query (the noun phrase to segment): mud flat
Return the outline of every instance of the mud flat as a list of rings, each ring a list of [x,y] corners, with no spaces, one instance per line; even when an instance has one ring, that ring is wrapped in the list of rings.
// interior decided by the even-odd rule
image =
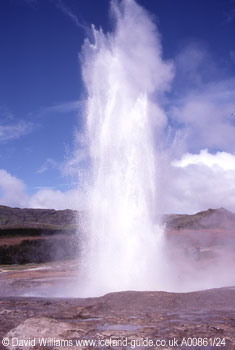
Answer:
[[[224,288],[188,293],[142,292],[131,291],[112,293],[96,298],[53,298],[13,297],[0,297],[0,338],[9,339],[9,347],[1,345],[1,349],[45,349],[49,350],[62,349],[135,349],[222,349],[231,350],[235,349],[235,287]],[[47,345],[39,344],[40,341]]]

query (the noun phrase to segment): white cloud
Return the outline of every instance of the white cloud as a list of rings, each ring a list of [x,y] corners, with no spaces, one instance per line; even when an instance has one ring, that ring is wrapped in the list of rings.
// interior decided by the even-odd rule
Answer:
[[[29,133],[33,130],[34,126],[34,124],[30,122],[22,121],[17,122],[8,124],[0,124],[0,141],[6,141],[14,139],[17,139]]]
[[[28,201],[28,197],[25,184],[19,179],[15,177],[2,168],[0,171],[0,193],[1,195],[0,200],[1,204],[5,205],[14,206],[18,206],[23,207],[27,205]]]
[[[58,163],[54,160],[50,158],[47,158],[46,160],[37,171],[37,173],[41,174],[45,172],[49,169],[52,168],[57,168],[59,167]]]
[[[166,191],[166,207],[168,212],[185,213],[193,213],[210,208],[215,208],[224,207],[231,211],[235,212],[235,155],[224,152],[218,152],[215,154],[210,154],[207,150],[203,150],[198,154],[192,154],[188,153],[182,156],[180,160],[173,162],[169,171],[170,175],[168,178],[168,188]]]
[[[170,106],[168,115],[172,123],[173,128],[179,128],[181,132],[181,146],[185,152],[189,151],[194,153],[201,149],[207,148],[211,150],[223,150],[229,152],[235,152],[234,136],[235,132],[235,103],[234,99],[235,93],[235,77],[231,76],[228,77],[225,64],[220,65],[219,60],[214,57],[203,43],[191,43],[181,50],[175,59],[175,70],[176,74],[173,84],[174,97],[169,102]]]
[[[184,47],[182,49],[175,58],[175,62],[176,81],[179,83],[177,87],[178,89],[181,88],[185,89],[185,85],[189,84],[190,88],[195,90],[195,88],[201,85],[204,81],[208,79],[214,75],[217,70],[216,64],[214,62],[211,56],[203,43],[192,42]]]
[[[200,165],[204,165],[211,168],[215,166],[219,167],[225,170],[235,170],[235,154],[231,154],[226,152],[218,152],[214,154],[210,154],[207,149],[203,149],[205,150],[201,150],[199,154],[194,154],[188,153],[184,155],[183,156],[181,160],[175,161],[172,164],[172,165],[183,168],[193,164]]]
[[[74,100],[76,101],[71,101],[63,103],[56,104],[42,109],[40,112],[41,114],[53,112],[62,113],[77,112],[84,102],[80,100]]]
[[[63,12],[68,18],[70,18],[73,23],[78,27],[86,31],[88,30],[88,27],[78,19],[78,17],[70,8],[66,6],[62,0],[57,0],[56,3],[57,8]]]
[[[34,194],[30,196],[27,192],[27,188],[23,181],[12,175],[2,168],[0,171],[0,204],[9,206],[14,207],[20,207],[54,209],[60,210],[61,209],[73,209],[82,210],[86,209],[86,195],[81,191],[77,190],[73,190],[63,191],[47,188],[40,189]]]
[[[198,44],[190,44],[181,51],[175,60],[176,76],[174,83],[174,96],[170,102],[169,116],[173,129],[177,129],[178,133],[170,150],[171,156],[174,160],[166,169],[167,184],[164,199],[166,197],[165,212],[192,213],[210,208],[224,207],[235,212],[235,145],[234,141],[235,129],[235,76],[226,77],[225,66],[220,66],[204,45]]]
[[[36,192],[29,200],[28,206],[32,208],[45,208],[43,209],[51,208],[59,210],[66,209],[71,209],[84,210],[86,207],[85,196],[82,192],[75,190],[71,190],[63,192],[61,191],[48,188],[44,188]]]

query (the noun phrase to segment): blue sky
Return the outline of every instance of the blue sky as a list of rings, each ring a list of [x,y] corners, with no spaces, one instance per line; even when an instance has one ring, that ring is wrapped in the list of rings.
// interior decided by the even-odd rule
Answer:
[[[73,177],[68,172],[76,150],[74,143],[76,131],[81,130],[83,104],[85,95],[81,75],[79,54],[91,23],[107,32],[112,30],[112,21],[109,16],[109,0],[103,0],[22,0],[18,1],[2,0],[0,4],[0,167],[0,203],[15,206],[73,207],[68,198],[75,185]],[[147,9],[156,21],[161,37],[163,52],[163,59],[171,60],[175,68],[175,76],[170,90],[165,97],[164,106],[173,135],[180,140],[172,157],[179,160],[186,154],[200,154],[201,150],[207,149],[209,154],[221,156],[221,151],[234,156],[235,151],[234,132],[235,70],[235,0],[138,0],[139,4]],[[211,204],[198,201],[198,208]],[[34,202],[28,201],[34,195]]]

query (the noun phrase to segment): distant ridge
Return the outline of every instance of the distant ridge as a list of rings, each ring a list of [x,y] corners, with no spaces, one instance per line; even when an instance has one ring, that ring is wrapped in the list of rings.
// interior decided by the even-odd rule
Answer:
[[[20,235],[24,234],[37,235],[45,235],[57,233],[63,233],[64,231],[73,233],[76,230],[77,224],[80,220],[82,214],[75,211],[69,209],[65,210],[43,209],[29,209],[13,208],[6,206],[0,205],[0,235],[2,236],[6,234],[15,234]]]
[[[217,209],[209,209],[205,211],[201,211],[197,213],[192,215],[180,214],[169,214],[163,216],[163,221],[168,229],[205,229],[226,228],[230,228],[234,226],[235,222],[235,214],[231,212],[224,208],[219,208]]]
[[[83,229],[86,225],[87,216],[85,212],[77,212],[73,210],[33,209],[27,209],[13,208],[0,205],[0,264],[14,264],[37,263],[67,259],[73,257],[77,257],[80,250],[80,243],[83,237]],[[206,235],[206,242],[212,246],[216,244],[222,244],[226,235],[222,234],[219,238],[214,234],[213,229],[219,229],[230,234],[235,226],[235,214],[223,208],[217,209],[209,209],[193,215],[180,215],[176,214],[164,215],[162,223],[166,226],[166,232],[172,239],[176,239],[177,244],[182,248],[188,242],[202,246],[204,245],[204,235],[199,234],[200,230],[207,229],[212,236]],[[182,234],[178,235],[176,231],[182,231]],[[227,236],[227,239],[233,239]]]
[[[30,231],[36,234],[50,234],[65,231],[75,232],[80,223],[86,216],[84,212],[78,212],[70,209],[62,210],[46,209],[14,208],[2,205],[0,205],[0,235],[4,234],[4,231]],[[205,211],[201,211],[193,215],[179,214],[171,214],[163,215],[162,220],[163,224],[165,224],[167,229],[201,229],[224,228],[230,227],[235,225],[235,214],[223,208],[216,209],[209,209]]]

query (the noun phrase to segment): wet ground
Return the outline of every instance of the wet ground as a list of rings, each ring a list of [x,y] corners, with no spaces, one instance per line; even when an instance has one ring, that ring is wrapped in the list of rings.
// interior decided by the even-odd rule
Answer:
[[[61,261],[39,264],[9,265],[0,265],[0,296],[51,296],[56,297],[68,295],[72,296],[71,285],[73,289],[76,283],[79,267],[79,260],[68,260],[66,261]]]
[[[81,299],[12,297],[5,297],[0,299],[0,335],[4,340],[8,339],[9,343],[8,348],[1,345],[1,349],[45,349],[49,350],[64,349],[156,349],[235,349],[235,288],[223,288],[190,293],[144,292],[134,292],[130,291],[108,294],[102,297]],[[20,341],[31,341],[31,345],[20,346]],[[47,345],[39,345],[43,340]]]

